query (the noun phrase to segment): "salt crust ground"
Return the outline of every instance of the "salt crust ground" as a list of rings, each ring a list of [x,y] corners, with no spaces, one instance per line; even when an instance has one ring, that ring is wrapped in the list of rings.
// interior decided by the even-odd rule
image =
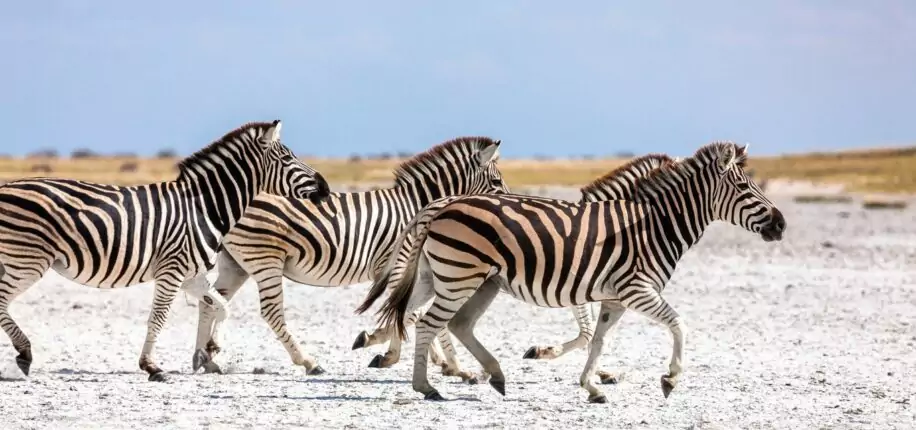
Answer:
[[[376,351],[350,351],[351,342],[360,330],[372,326],[373,317],[352,315],[367,285],[327,289],[288,284],[286,302],[288,321],[307,351],[319,356],[328,374],[313,378],[291,365],[284,350],[258,315],[254,284],[244,286],[225,331],[224,354],[218,359],[230,375],[189,375],[197,309],[179,296],[157,350],[163,368],[177,371],[166,384],[149,383],[136,366],[151,298],[151,284],[109,292],[75,285],[51,273],[13,304],[12,313],[33,341],[35,360],[30,378],[17,377],[13,351],[6,336],[0,336],[0,372],[8,379],[0,382],[0,421],[3,428],[460,428],[762,428],[915,428],[916,416],[916,209],[899,212],[865,212],[856,205],[794,205],[790,199],[776,199],[785,213],[790,227],[782,244],[768,244],[734,226],[716,225],[682,262],[665,295],[688,322],[687,367],[681,383],[666,402],[661,395],[657,378],[665,370],[670,351],[669,332],[639,316],[627,314],[607,347],[601,366],[624,373],[621,384],[607,387],[608,405],[590,405],[576,382],[585,357],[584,350],[553,361],[522,360],[521,356],[530,345],[567,340],[577,332],[569,311],[533,307],[501,296],[478,326],[479,337],[501,361],[508,378],[506,398],[485,385],[470,386],[432,372],[432,381],[451,402],[425,403],[410,387],[412,343],[396,368],[381,370],[365,368]],[[478,368],[472,357],[462,349],[463,364]]]

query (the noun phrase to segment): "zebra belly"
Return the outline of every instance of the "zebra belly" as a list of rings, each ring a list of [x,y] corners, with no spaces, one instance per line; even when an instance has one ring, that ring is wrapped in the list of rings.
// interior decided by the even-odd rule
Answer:
[[[365,269],[349,271],[343,270],[337,271],[333,267],[328,269],[316,267],[309,270],[298,267],[292,264],[287,264],[284,270],[284,276],[290,280],[297,283],[319,287],[332,287],[345,286],[367,282],[372,280]]]
[[[153,280],[153,275],[149,264],[145,264],[138,268],[132,267],[125,268],[117,267],[113,270],[106,270],[107,265],[101,262],[102,268],[94,274],[89,264],[81,272],[73,267],[66,266],[62,260],[58,260],[53,263],[51,268],[63,277],[73,282],[86,286],[100,288],[115,288],[126,287]]]

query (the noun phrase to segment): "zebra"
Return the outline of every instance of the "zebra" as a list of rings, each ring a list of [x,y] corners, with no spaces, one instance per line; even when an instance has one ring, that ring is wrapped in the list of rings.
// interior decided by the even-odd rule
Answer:
[[[700,239],[706,227],[713,221],[725,221],[759,235],[765,241],[781,240],[787,224],[783,215],[744,172],[748,149],[729,142],[713,142],[698,149],[692,156],[663,165],[637,182],[634,199],[579,203],[520,195],[464,196],[420,213],[399,238],[414,237],[409,262],[399,283],[378,313],[381,326],[395,326],[400,338],[405,338],[405,316],[418,307],[429,307],[418,323],[412,387],[428,400],[444,399],[428,381],[426,352],[433,337],[445,327],[465,345],[491,376],[489,385],[505,396],[505,377],[497,360],[482,346],[472,331],[477,321],[501,290],[524,302],[546,307],[566,307],[601,301],[600,314],[590,345],[589,355],[579,381],[593,403],[607,403],[607,398],[591,380],[607,333],[629,308],[667,326],[674,340],[668,373],[661,376],[661,389],[666,399],[675,387],[683,369],[684,324],[676,311],[660,295],[682,255]],[[361,307],[367,309],[378,296],[369,295]],[[377,283],[383,283],[388,273],[382,273]]]
[[[237,226],[226,236],[218,265],[219,275],[213,286],[229,302],[249,277],[254,278],[259,287],[261,315],[284,346],[294,365],[305,367],[307,374],[322,374],[324,370],[315,358],[302,352],[296,340],[287,328],[284,313],[282,280],[284,276],[298,283],[326,287],[350,285],[372,280],[383,265],[401,229],[426,204],[443,196],[463,194],[508,192],[496,163],[501,141],[485,137],[460,137],[440,144],[404,162],[396,169],[394,187],[358,193],[335,193],[324,203],[317,205],[309,202],[274,196],[263,196],[256,199]],[[193,362],[194,370],[205,367],[205,372],[221,372],[213,358],[221,349],[218,343],[220,322],[213,322],[212,310],[202,307],[199,312],[197,347]],[[472,382],[474,375],[468,372],[452,372],[444,368],[444,372]]]
[[[148,373],[150,381],[166,381],[166,375],[153,358],[157,338],[168,317],[171,304],[180,288],[220,311],[226,311],[219,295],[209,287],[204,274],[211,268],[222,239],[242,215],[257,193],[262,191],[320,202],[329,196],[329,186],[320,173],[296,158],[290,149],[280,142],[281,121],[254,122],[243,125],[178,163],[178,179],[154,184],[125,187],[67,179],[47,178],[22,179],[0,186],[0,324],[18,353],[16,361],[22,373],[28,376],[32,362],[31,343],[10,316],[8,309],[11,302],[35,283],[50,269],[77,283],[99,288],[126,287],[155,280],[153,300],[139,362],[140,369]]]
[[[658,167],[676,160],[665,154],[652,153],[634,158],[585,186],[580,189],[582,196],[580,202],[594,202],[608,200],[627,200],[633,198],[636,181]],[[570,307],[579,328],[579,336],[561,345],[547,346],[533,346],[525,352],[523,359],[554,359],[573,351],[585,347],[592,338],[593,313],[589,303]],[[355,343],[360,343],[362,338],[374,337],[377,344],[391,340],[387,353],[374,357],[373,363],[384,362],[388,367],[399,361],[401,342],[397,337],[391,339],[395,331],[377,327],[371,336],[366,331],[360,332]],[[403,240],[396,257],[395,268],[390,270],[400,274],[408,262],[411,240]],[[450,343],[450,336],[445,336],[440,331],[439,340],[445,353],[445,358],[441,360],[446,363],[457,362],[457,358],[453,357],[455,349]],[[400,279],[398,276],[389,276],[383,289],[370,291],[369,295],[380,295],[385,290],[392,290]],[[617,384],[617,375],[600,369],[597,373],[602,384]],[[413,325],[422,315],[422,310],[417,310],[407,317],[406,325]],[[433,203],[433,205],[444,205],[448,198]],[[360,307],[356,313],[362,314],[369,309]],[[476,380],[485,379],[485,375],[480,375]],[[380,283],[375,287],[383,287]]]

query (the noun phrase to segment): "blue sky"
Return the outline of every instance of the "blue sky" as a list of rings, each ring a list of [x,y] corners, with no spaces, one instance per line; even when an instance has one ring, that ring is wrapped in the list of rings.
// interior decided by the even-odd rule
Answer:
[[[0,48],[4,58],[0,73],[0,153],[19,154],[50,147],[65,153],[84,146],[99,151],[149,154],[166,147],[187,155],[245,121],[283,119],[284,141],[300,155],[345,155],[393,150],[418,151],[455,136],[483,134],[502,139],[505,157],[603,155],[624,151],[688,154],[711,139],[728,139],[751,143],[752,153],[762,154],[915,143],[916,137],[916,2],[901,0],[640,1],[634,2],[463,1],[459,2],[403,1],[171,1],[9,1],[0,17]]]

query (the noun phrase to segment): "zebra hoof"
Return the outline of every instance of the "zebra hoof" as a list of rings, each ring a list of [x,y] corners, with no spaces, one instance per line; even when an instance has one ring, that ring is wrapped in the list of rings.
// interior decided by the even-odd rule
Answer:
[[[445,398],[441,396],[438,392],[434,390],[424,396],[424,400],[435,401],[443,401],[446,399]]]
[[[603,404],[608,403],[608,401],[607,397],[603,394],[599,394],[597,395],[590,395],[588,399],[589,404],[590,403]]]
[[[499,393],[504,396],[505,396],[505,381],[491,379],[489,382],[492,387]]]
[[[598,371],[597,374],[600,380],[600,383],[606,385],[613,385],[619,383],[619,379],[618,375],[609,372],[603,371]]]
[[[379,354],[374,357],[370,363],[368,367],[371,368],[379,368],[388,367],[382,365],[384,360],[384,356]]]
[[[477,376],[473,376],[469,378],[468,378],[466,382],[470,385],[477,385],[479,384],[479,380]]]
[[[211,361],[209,354],[203,349],[198,349],[194,354],[192,360],[192,372],[196,372],[207,363]]]
[[[223,374],[223,373],[220,367],[216,363],[212,361],[207,362],[203,364],[205,374]]]
[[[25,356],[21,354],[16,357],[16,362],[18,367],[25,376],[29,375],[31,363],[32,362],[31,358]]]
[[[369,337],[366,331],[362,331],[357,337],[352,346],[352,350],[360,349],[366,347],[369,340]]]
[[[148,380],[152,382],[165,382],[167,381],[167,377],[165,373],[164,372],[160,370],[159,372],[153,373],[150,374]]]
[[[537,359],[538,355],[538,348],[534,346],[529,349],[526,352],[523,357],[523,359]]]
[[[661,386],[664,397],[667,399],[674,388],[675,388],[674,381],[670,380],[672,379],[666,375],[661,376]]]
[[[307,372],[307,375],[313,376],[325,374],[326,372],[321,366],[317,366]]]

